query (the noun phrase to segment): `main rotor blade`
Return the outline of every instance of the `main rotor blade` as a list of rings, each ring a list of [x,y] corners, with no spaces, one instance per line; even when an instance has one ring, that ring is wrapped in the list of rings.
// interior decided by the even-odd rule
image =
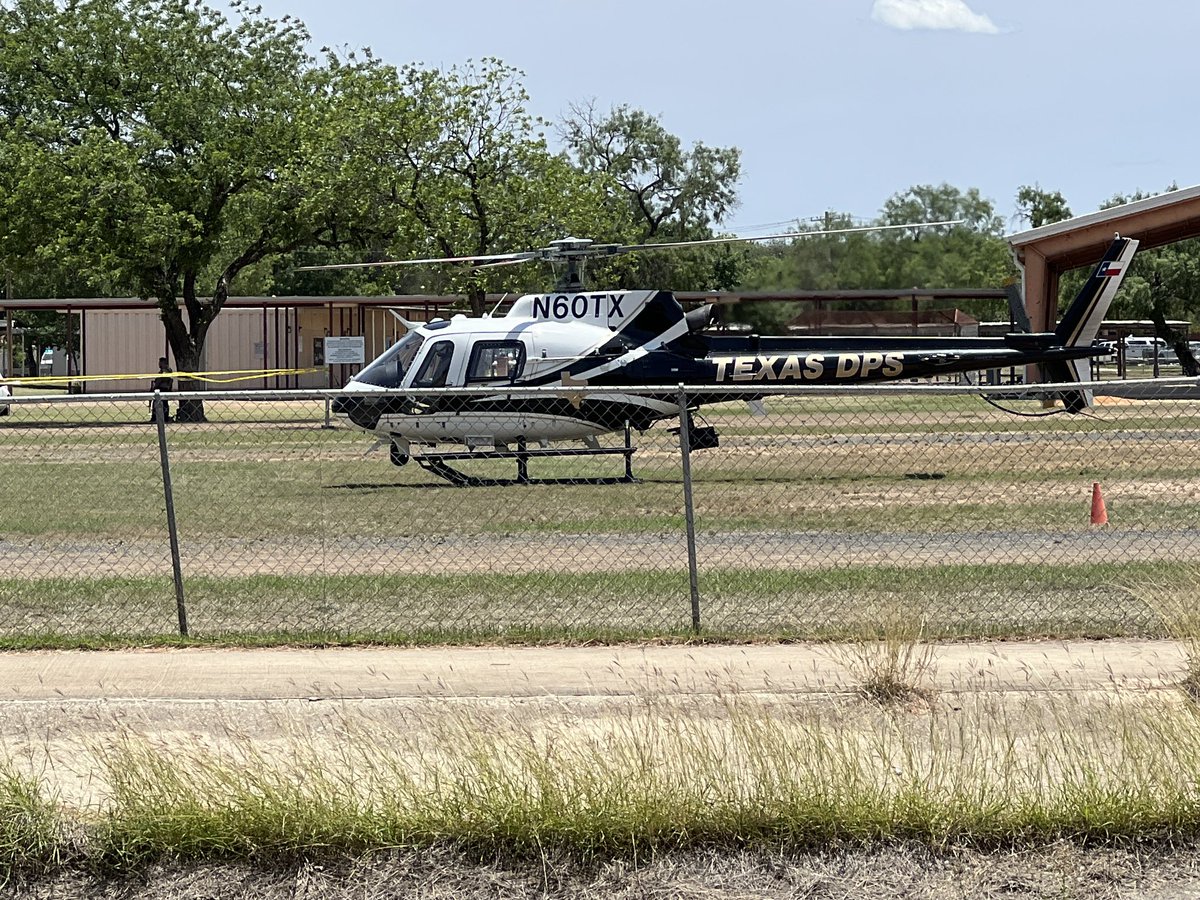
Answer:
[[[479,263],[473,266],[473,268],[480,269],[521,264],[532,261],[528,256],[523,255],[517,258],[499,260]]]
[[[314,271],[343,270],[360,268],[461,263],[471,264],[477,268],[514,264],[537,260],[553,261],[617,255],[632,252],[702,246],[887,231],[914,228],[927,228],[962,224],[963,220],[941,221],[792,232],[748,237],[735,237],[629,245],[603,244],[573,249],[545,248],[538,250],[496,254],[319,265],[297,267],[294,271]]]
[[[623,246],[620,252],[627,252],[745,242],[750,242],[821,236],[885,231],[909,228],[924,228],[962,224],[964,219],[935,222],[909,223],[896,225],[864,226],[850,228],[792,232],[760,236],[720,238]]]
[[[295,271],[339,270],[356,268],[451,263],[457,262],[495,264],[501,261],[516,263],[536,259],[535,255],[528,252],[486,255],[381,261],[296,267]]]

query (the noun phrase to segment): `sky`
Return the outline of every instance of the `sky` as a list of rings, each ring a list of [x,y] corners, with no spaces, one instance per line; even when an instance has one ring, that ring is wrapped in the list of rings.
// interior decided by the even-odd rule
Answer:
[[[313,47],[370,48],[387,63],[449,67],[492,56],[523,71],[532,113],[556,121],[574,104],[593,102],[600,111],[624,104],[652,113],[687,145],[736,146],[743,152],[739,202],[722,226],[738,234],[770,233],[833,210],[870,220],[890,196],[918,183],[980,188],[1014,232],[1026,226],[1015,218],[1015,193],[1024,183],[1063,193],[1075,214],[1092,212],[1113,195],[1200,184],[1200,116],[1194,87],[1200,82],[1200,4],[1192,0],[767,0],[535,0],[431,2],[427,0],[258,0],[269,16],[298,16],[312,33]]]

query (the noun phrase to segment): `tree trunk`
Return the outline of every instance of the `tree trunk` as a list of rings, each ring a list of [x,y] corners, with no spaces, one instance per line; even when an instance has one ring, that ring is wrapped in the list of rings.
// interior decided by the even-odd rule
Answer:
[[[174,358],[176,373],[176,389],[182,391],[195,391],[203,388],[203,383],[179,376],[184,374],[201,371],[200,361],[203,357],[203,347],[212,316],[196,302],[188,302],[189,320],[186,324],[176,299],[171,291],[166,291],[167,296],[159,296],[160,312],[169,345]],[[179,400],[175,418],[179,422],[207,422],[202,399]]]
[[[176,422],[206,422],[203,399],[183,399],[178,402],[175,417]],[[190,342],[188,346],[179,349],[172,343],[172,351],[175,357],[176,369],[178,373],[200,372],[199,354],[195,353]],[[177,377],[176,390],[190,392],[203,389],[203,382]]]
[[[1166,341],[1172,348],[1178,357],[1183,375],[1191,377],[1200,376],[1200,364],[1191,350],[1188,340],[1188,334],[1171,327],[1166,321],[1165,314],[1158,304],[1153,303],[1150,312],[1150,317],[1155,327],[1156,336]]]
[[[482,317],[486,311],[486,290],[483,288],[471,288],[468,293],[468,298],[471,310],[472,317]]]

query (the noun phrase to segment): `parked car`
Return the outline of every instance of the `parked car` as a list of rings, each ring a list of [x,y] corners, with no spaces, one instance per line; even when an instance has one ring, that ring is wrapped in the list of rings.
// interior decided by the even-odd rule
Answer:
[[[0,416],[8,415],[10,411],[10,405],[5,401],[12,396],[11,389],[7,384],[0,384]],[[0,377],[4,377],[1,372]]]
[[[1153,337],[1126,337],[1125,342],[1125,358],[1126,362],[1152,364],[1156,354],[1160,363],[1177,362],[1177,356],[1164,339]]]

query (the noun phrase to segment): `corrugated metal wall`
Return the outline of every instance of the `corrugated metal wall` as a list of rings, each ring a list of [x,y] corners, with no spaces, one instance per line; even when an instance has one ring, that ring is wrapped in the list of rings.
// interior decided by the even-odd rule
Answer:
[[[83,343],[81,365],[86,375],[106,375],[140,373],[156,372],[159,356],[169,355],[164,330],[157,311],[125,310],[93,310],[85,313],[81,339]],[[124,379],[88,384],[88,393],[101,393],[121,391],[143,391],[151,389],[147,379]]]
[[[328,308],[305,307],[301,308],[224,309],[216,319],[206,341],[205,371],[233,371],[318,368],[313,372],[229,383],[228,388],[311,389],[337,386],[342,386],[361,366],[316,367],[317,344],[328,335],[364,335],[368,363],[402,337],[406,329],[386,308],[335,307],[332,317]],[[152,374],[157,370],[157,359],[166,354],[173,369],[178,368],[168,348],[158,310],[89,310],[84,314],[82,366],[87,375]],[[93,382],[86,387],[89,393],[150,390],[149,378]]]
[[[296,367],[295,310],[280,309],[277,317],[273,311],[226,309],[217,317],[208,334],[203,366],[206,371],[231,371],[262,370],[265,362],[272,368]],[[167,345],[164,331],[158,312],[149,310],[93,310],[87,312],[83,338],[83,365],[87,375],[144,374],[156,372],[158,357],[166,355],[173,370],[178,368]],[[88,393],[149,390],[151,386],[146,378],[98,382],[88,385]],[[275,388],[277,378],[234,382],[230,387]],[[284,384],[281,377],[279,387],[325,386],[323,372],[319,384]],[[284,364],[285,346],[288,363]]]

